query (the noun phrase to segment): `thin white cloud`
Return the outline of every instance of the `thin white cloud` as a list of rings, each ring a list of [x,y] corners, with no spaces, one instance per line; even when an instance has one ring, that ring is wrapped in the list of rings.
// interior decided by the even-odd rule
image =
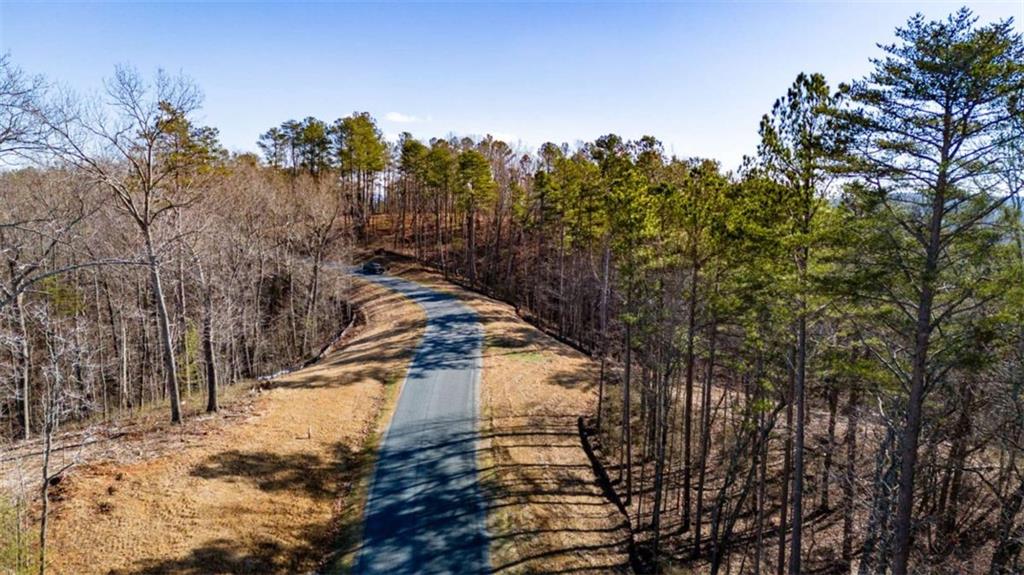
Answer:
[[[404,124],[420,123],[425,120],[413,115],[409,115],[398,112],[388,112],[385,116],[385,120],[395,123]]]

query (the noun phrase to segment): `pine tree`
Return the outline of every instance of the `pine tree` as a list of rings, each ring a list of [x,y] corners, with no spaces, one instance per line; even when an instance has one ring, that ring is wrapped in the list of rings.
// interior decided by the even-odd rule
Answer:
[[[898,43],[883,47],[887,56],[874,61],[875,72],[849,87],[850,104],[843,115],[855,137],[855,155],[850,167],[865,183],[852,189],[852,199],[864,212],[879,218],[861,247],[862,296],[886,305],[894,344],[889,354],[876,354],[909,393],[904,402],[905,414],[900,438],[898,494],[894,524],[893,574],[907,574],[913,534],[914,490],[925,397],[950,370],[952,343],[942,329],[960,315],[975,311],[986,298],[986,255],[995,239],[990,232],[993,216],[1010,196],[996,184],[1000,154],[1012,139],[1010,127],[1024,97],[1024,43],[1009,20],[980,27],[971,11],[963,9],[945,20],[928,22],[919,14],[897,31]]]

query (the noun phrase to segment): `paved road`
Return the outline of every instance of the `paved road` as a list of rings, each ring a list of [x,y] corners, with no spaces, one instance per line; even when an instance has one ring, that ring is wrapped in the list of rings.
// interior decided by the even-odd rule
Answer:
[[[477,480],[478,403],[481,366],[482,331],[475,312],[451,296],[394,276],[360,276],[404,295],[425,308],[428,320],[425,333],[409,370],[390,425],[382,441],[366,508],[363,547],[357,560],[356,573],[398,575],[428,573],[487,573],[489,566],[484,507]]]

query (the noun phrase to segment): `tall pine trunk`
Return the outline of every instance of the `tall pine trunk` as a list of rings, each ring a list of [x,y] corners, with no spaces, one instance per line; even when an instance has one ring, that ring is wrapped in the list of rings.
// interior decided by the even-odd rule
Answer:
[[[780,491],[778,557],[776,573],[782,575],[786,572],[786,547],[788,526],[789,498],[789,490],[792,471],[793,429],[793,418],[794,414],[793,401],[793,393],[795,385],[795,376],[794,371],[790,370],[790,386],[786,393],[786,421],[783,464]]]
[[[912,518],[914,498],[914,487],[919,441],[922,424],[922,413],[925,390],[932,325],[932,308],[934,296],[934,286],[941,246],[942,219],[945,208],[944,193],[946,186],[946,175],[943,171],[939,177],[938,189],[933,200],[928,243],[919,294],[917,321],[915,326],[913,360],[906,419],[900,449],[900,466],[897,508],[894,526],[895,535],[894,542],[893,575],[907,575],[912,535]]]
[[[796,416],[796,427],[794,432],[793,451],[792,530],[790,545],[789,575],[801,575],[804,479],[805,468],[804,463],[805,428],[806,408],[805,404],[806,370],[806,347],[807,331],[806,304],[801,298],[797,330],[797,343],[794,385],[794,396]],[[802,279],[806,271],[806,250],[799,265],[799,272]]]
[[[625,365],[623,399],[623,436],[625,456],[624,466],[625,474],[625,504],[629,506],[632,496],[632,455],[631,432],[631,399],[630,395],[631,381],[631,366],[632,360],[631,356],[632,340],[631,324],[627,322],[625,330]]]
[[[686,348],[686,379],[684,391],[683,444],[683,489],[682,518],[681,530],[686,531],[690,528],[690,513],[692,493],[691,487],[692,479],[692,439],[693,397],[695,362],[695,354],[694,350],[695,342],[698,268],[696,260],[696,250],[692,251],[693,258],[690,281],[687,337]]]
[[[846,438],[846,450],[845,479],[843,485],[844,502],[843,507],[843,524],[842,557],[844,564],[849,567],[853,558],[853,545],[855,513],[857,442],[857,434],[859,410],[859,390],[854,386],[849,393]]]
[[[717,335],[717,316],[713,315],[709,331],[709,353],[701,399],[701,416],[700,425],[701,433],[696,503],[695,524],[692,553],[695,558],[700,556],[702,549],[702,526],[704,494],[709,450],[710,446],[711,420],[711,394],[714,371]]]
[[[606,238],[603,252],[602,276],[600,292],[600,313],[601,361],[596,429],[600,433],[603,415],[608,347],[608,322],[610,293],[610,269],[611,249]]]
[[[828,511],[830,504],[829,489],[833,463],[833,452],[836,447],[835,440],[835,435],[839,395],[839,388],[833,383],[828,386],[827,393],[828,413],[827,442],[823,460],[822,475],[820,482],[820,493],[819,510]]]

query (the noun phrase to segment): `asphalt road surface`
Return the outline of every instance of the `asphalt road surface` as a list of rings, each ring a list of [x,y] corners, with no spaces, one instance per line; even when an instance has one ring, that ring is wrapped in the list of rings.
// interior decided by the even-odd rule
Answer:
[[[403,295],[425,308],[428,324],[402,389],[392,421],[382,441],[366,507],[363,546],[357,559],[356,573],[398,575],[428,573],[488,573],[489,566],[484,507],[477,480],[477,462],[479,383],[482,364],[482,330],[475,312],[451,296],[394,276],[357,274]]]

